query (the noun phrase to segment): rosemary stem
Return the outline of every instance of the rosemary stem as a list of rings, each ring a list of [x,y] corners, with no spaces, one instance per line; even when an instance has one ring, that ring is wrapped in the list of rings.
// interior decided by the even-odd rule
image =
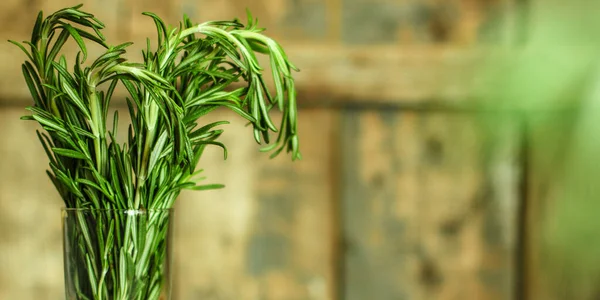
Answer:
[[[141,199],[141,190],[145,183],[146,177],[147,177],[149,158],[154,138],[154,129],[149,129],[145,138],[145,142],[142,157],[140,172],[137,177],[137,182],[135,195],[134,200],[134,208],[139,210]]]
[[[102,164],[103,160],[102,150],[101,148],[102,144],[105,140],[105,133],[102,129],[103,119],[101,113],[102,110],[100,106],[96,92],[95,84],[90,83],[88,86],[88,95],[90,103],[90,112],[91,118],[90,126],[92,130],[92,134],[94,135],[94,145],[96,161],[96,167],[99,174],[103,175],[103,168]]]
[[[47,30],[44,30],[41,35],[39,45],[41,56],[42,54],[45,59],[47,50],[48,42],[48,34]],[[52,62],[41,62],[38,66],[38,73],[40,77],[41,82],[45,84],[49,83],[46,77],[46,65]],[[53,115],[60,118],[60,112],[57,106],[55,98],[51,98],[49,102],[51,102],[49,106]],[[47,93],[47,87],[43,86],[41,88],[44,93]]]
[[[150,98],[150,96],[146,91],[146,102],[144,106],[144,112],[148,117],[146,123],[146,133],[144,137],[144,143],[142,155],[142,159],[140,165],[140,170],[138,174],[135,194],[134,199],[134,208],[139,210],[141,199],[141,191],[148,175],[148,167],[150,154],[153,146],[156,132],[156,124],[158,117],[158,107],[154,100]]]

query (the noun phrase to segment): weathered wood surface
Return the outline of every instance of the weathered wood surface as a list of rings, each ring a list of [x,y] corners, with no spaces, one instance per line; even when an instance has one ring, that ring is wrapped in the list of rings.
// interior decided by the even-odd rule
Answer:
[[[249,128],[244,128],[242,121],[229,125],[231,131],[223,140],[230,148],[230,156],[226,162],[222,163],[222,151],[209,151],[200,163],[212,182],[225,182],[228,186],[223,190],[200,193],[184,193],[178,203],[177,238],[180,242],[177,249],[178,285],[178,296],[182,299],[316,299],[335,299],[334,262],[335,234],[334,187],[333,182],[335,169],[331,164],[335,137],[335,113],[331,111],[305,111],[300,118],[303,160],[292,163],[289,158],[283,156],[270,161],[264,153],[258,153]]]
[[[344,299],[513,299],[513,289],[518,193],[518,129],[510,119],[499,118],[494,130],[484,131],[474,115],[464,114],[400,112],[390,111],[345,111],[342,122],[342,203],[343,235],[345,242],[345,258],[343,288]]]

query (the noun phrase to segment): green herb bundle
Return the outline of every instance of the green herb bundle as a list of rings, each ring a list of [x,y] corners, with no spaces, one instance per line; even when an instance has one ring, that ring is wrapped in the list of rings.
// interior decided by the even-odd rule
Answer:
[[[201,122],[203,116],[218,108],[228,108],[244,118],[252,125],[255,140],[274,156],[285,149],[295,159],[300,158],[297,131],[296,93],[292,73],[296,69],[289,61],[282,47],[274,40],[264,35],[249,13],[247,26],[236,20],[194,24],[185,15],[178,28],[169,28],[156,14],[144,13],[155,22],[158,35],[156,47],[149,40],[141,62],[130,62],[123,57],[130,43],[109,47],[101,31],[105,26],[91,14],[80,10],[81,5],[60,10],[44,18],[40,11],[29,42],[18,43],[11,40],[26,53],[29,60],[23,64],[22,71],[34,102],[33,106],[26,108],[32,113],[22,119],[37,121],[46,132],[36,132],[49,158],[49,176],[68,208],[119,210],[154,210],[171,208],[182,189],[202,190],[221,187],[221,185],[201,185],[195,169],[205,148],[212,145],[226,149],[219,139],[223,131],[218,126],[228,124],[226,120],[206,124]],[[87,266],[89,274],[80,274],[76,285],[81,298],[102,299],[110,295],[111,299],[155,299],[159,282],[133,288],[122,278],[150,272],[151,266],[160,265],[161,254],[152,258],[133,246],[160,244],[164,242],[165,222],[149,221],[145,227],[127,218],[113,221],[103,218],[89,222],[82,217],[78,221],[82,232],[75,233],[71,242],[80,244],[83,251],[79,263]],[[119,120],[116,110],[109,125],[109,105],[117,85],[123,85],[128,94],[127,103],[131,120],[126,141],[120,144],[115,137]],[[258,54],[269,56],[275,94],[270,92],[257,59]],[[69,39],[74,40],[80,50],[72,62],[61,54],[61,49]],[[90,42],[101,45],[107,50],[89,63],[86,44]],[[280,124],[276,125],[269,114],[274,107],[283,112]],[[119,265],[120,270],[108,272],[108,266]],[[107,249],[109,240],[115,251],[111,254]],[[141,243],[153,238],[157,243]],[[276,137],[271,144],[270,137],[274,132]],[[106,228],[117,228],[111,234]],[[159,223],[164,227],[152,228]]]

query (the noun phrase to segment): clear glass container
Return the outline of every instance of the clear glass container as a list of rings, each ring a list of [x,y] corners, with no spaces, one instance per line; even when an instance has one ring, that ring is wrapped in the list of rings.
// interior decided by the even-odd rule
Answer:
[[[133,300],[170,300],[171,288],[171,266],[173,215],[173,209],[155,210],[118,210],[96,209],[75,209],[63,208],[62,212],[65,288],[66,300],[90,299]]]

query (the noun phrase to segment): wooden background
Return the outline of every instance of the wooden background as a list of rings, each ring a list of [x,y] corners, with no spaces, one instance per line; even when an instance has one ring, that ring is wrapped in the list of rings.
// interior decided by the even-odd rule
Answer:
[[[293,164],[286,156],[271,160],[257,151],[249,130],[232,114],[221,110],[207,119],[233,119],[223,138],[232,152],[226,162],[217,150],[206,153],[201,162],[212,182],[226,183],[225,190],[183,194],[177,202],[175,299],[271,300],[330,299],[367,300],[551,299],[540,268],[535,238],[540,211],[530,210],[543,202],[544,177],[536,177],[536,147],[525,120],[512,113],[484,110],[478,90],[485,82],[476,72],[487,59],[505,56],[524,42],[528,21],[533,15],[529,0],[378,0],[170,0],[84,0],[86,8],[108,24],[107,35],[113,44],[130,39],[142,45],[146,36],[154,36],[153,23],[139,13],[152,10],[175,25],[183,11],[197,21],[243,17],[246,6],[252,10],[270,35],[281,40],[293,62],[303,70],[298,75],[301,144],[304,160]],[[0,45],[0,139],[0,299],[61,299],[63,290],[59,200],[44,172],[47,162],[34,134],[35,124],[18,120],[30,102],[20,71],[22,56],[17,48],[3,41]],[[36,12],[43,8],[47,12],[77,3],[68,1],[9,0],[0,5],[1,39],[25,39],[30,32]]]

